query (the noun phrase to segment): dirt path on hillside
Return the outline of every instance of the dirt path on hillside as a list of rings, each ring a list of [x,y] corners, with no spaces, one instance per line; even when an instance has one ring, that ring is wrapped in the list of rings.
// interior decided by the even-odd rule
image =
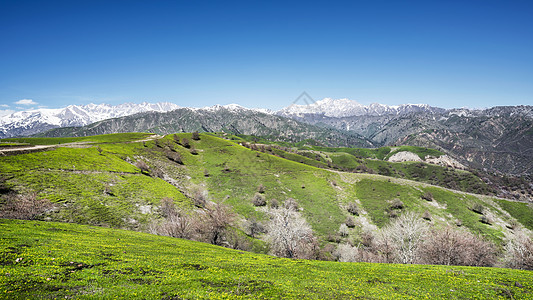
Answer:
[[[57,147],[57,145],[37,145],[35,146],[19,147],[11,149],[0,149],[0,156],[4,156],[18,154],[31,152],[44,150],[50,148]]]

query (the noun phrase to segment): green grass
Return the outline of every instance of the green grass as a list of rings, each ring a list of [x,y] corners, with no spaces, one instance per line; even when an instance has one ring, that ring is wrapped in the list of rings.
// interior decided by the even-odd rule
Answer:
[[[289,299],[492,299],[500,298],[529,299],[533,290],[533,272],[506,269],[419,265],[408,265],[328,262],[284,259],[232,250],[201,243],[134,232],[62,223],[27,221],[0,220],[0,299],[52,299],[56,298],[99,299]]]
[[[530,204],[526,203],[509,201],[501,200],[497,200],[498,204],[505,210],[511,214],[515,218],[524,226],[529,229],[533,231],[533,209]]]

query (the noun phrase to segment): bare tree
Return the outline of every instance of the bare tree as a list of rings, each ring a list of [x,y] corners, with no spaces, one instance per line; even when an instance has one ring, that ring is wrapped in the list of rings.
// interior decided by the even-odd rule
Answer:
[[[523,231],[519,231],[515,233],[515,238],[509,241],[505,248],[506,252],[505,259],[506,266],[512,268],[528,270],[533,270],[533,242],[530,236],[526,235]]]
[[[316,241],[311,228],[300,214],[300,213],[292,209],[286,208],[270,209],[270,221],[267,225],[267,232],[266,239],[270,242],[272,254],[283,257],[292,258],[311,258],[316,247]]]
[[[215,203],[207,206],[201,213],[200,218],[200,222],[198,230],[205,240],[210,243],[216,245],[223,245],[225,238],[226,231],[233,223],[235,216],[231,209],[223,203]]]
[[[492,266],[495,261],[495,254],[494,245],[471,233],[465,230],[459,230],[449,227],[439,230],[432,230],[421,248],[420,255],[421,262],[430,264],[449,265],[480,266]]]
[[[383,235],[393,243],[396,249],[398,261],[405,264],[411,264],[416,261],[419,247],[422,244],[424,235],[428,230],[427,225],[423,222],[419,216],[411,212],[406,212],[383,229]]]
[[[195,230],[194,217],[186,213],[180,209],[175,209],[170,212],[171,214],[166,217],[163,221],[159,222],[155,222],[151,224],[150,228],[150,232],[155,234],[179,238],[192,239],[194,235]]]

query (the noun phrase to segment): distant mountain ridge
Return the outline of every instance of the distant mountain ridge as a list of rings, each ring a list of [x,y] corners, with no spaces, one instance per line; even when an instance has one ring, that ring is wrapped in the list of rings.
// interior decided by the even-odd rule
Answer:
[[[325,99],[306,105],[293,104],[274,113],[288,117],[301,117],[307,115],[322,115],[326,117],[335,117],[366,116],[397,115],[419,112],[442,112],[446,109],[432,107],[426,104],[405,104],[397,106],[390,106],[377,103],[373,103],[369,105],[363,105],[353,100],[345,99],[337,99],[325,98]]]
[[[175,104],[167,102],[157,103],[150,103],[144,102],[139,104],[131,103],[126,103],[114,106],[106,104],[91,104],[79,106],[73,105],[58,109],[38,109],[26,111],[20,111],[6,116],[0,117],[0,138],[4,138],[18,136],[24,136],[36,134],[53,128],[73,126],[82,126],[106,119],[121,117],[143,112],[152,111],[164,112],[179,108],[179,106]]]
[[[181,108],[167,112],[146,112],[124,117],[104,120],[81,127],[69,127],[53,129],[39,135],[41,136],[52,137],[75,136],[83,136],[113,133],[138,132],[151,132],[159,134],[166,134],[197,131],[204,132],[226,132],[267,137],[281,141],[298,142],[308,139],[312,139],[326,145],[369,147],[374,146],[371,142],[357,134],[331,128],[327,126],[316,126],[258,110],[248,109],[241,106],[231,105],[222,106],[217,105],[212,107],[200,108]]]

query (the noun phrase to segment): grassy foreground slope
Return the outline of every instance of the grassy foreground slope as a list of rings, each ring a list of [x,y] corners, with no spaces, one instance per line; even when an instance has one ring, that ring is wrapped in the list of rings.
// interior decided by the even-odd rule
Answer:
[[[278,299],[286,298],[315,299],[529,299],[533,292],[533,272],[505,269],[418,265],[407,265],[329,262],[304,260],[291,260],[233,250],[196,242],[141,233],[75,224],[0,219],[0,299],[44,298],[109,299],[117,298],[148,299]]]

